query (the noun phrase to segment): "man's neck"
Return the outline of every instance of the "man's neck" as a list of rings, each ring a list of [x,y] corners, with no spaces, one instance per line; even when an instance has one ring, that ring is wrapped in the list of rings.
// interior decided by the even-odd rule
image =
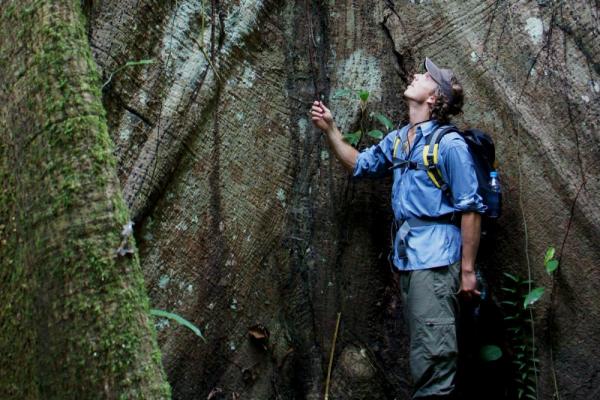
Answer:
[[[420,104],[413,101],[408,101],[409,111],[409,120],[411,127],[412,127],[419,123],[429,120],[431,117],[431,112],[428,104],[424,103]]]

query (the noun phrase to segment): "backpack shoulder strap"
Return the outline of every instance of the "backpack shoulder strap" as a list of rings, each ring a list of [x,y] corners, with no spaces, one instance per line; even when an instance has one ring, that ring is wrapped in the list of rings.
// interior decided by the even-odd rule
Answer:
[[[396,134],[394,142],[393,149],[392,157],[395,158],[396,158],[397,153],[397,149],[400,142],[399,134]]]
[[[450,132],[459,132],[455,125],[442,125],[435,130],[432,134],[427,137],[427,140],[423,150],[423,160],[427,173],[429,177],[436,187],[440,188],[450,199],[451,197],[451,193],[449,185],[444,180],[438,167],[439,157],[439,143],[446,134]]]

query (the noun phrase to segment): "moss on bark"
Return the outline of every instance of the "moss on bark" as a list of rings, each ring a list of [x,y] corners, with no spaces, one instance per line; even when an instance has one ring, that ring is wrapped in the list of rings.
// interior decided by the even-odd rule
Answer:
[[[0,250],[2,291],[0,297],[0,398],[44,399],[89,398],[169,398],[170,392],[161,364],[155,333],[148,315],[148,302],[137,256],[118,256],[116,250],[122,243],[121,229],[130,218],[121,194],[99,89],[100,83],[87,41],[78,1],[5,1],[0,9],[0,67],[4,80],[0,90],[0,133],[1,137]],[[128,237],[128,247],[135,250],[132,237]]]

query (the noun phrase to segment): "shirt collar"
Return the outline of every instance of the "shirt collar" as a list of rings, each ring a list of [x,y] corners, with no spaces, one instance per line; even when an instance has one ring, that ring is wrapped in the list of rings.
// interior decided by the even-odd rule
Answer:
[[[425,137],[427,136],[434,131],[437,125],[437,121],[435,120],[429,120],[418,125],[417,128],[421,130],[423,136]]]
[[[429,120],[429,121],[421,123],[416,127],[422,131],[422,135],[425,137],[432,133],[437,128],[438,124],[437,120]],[[403,127],[398,133],[401,137],[405,138],[408,133],[408,131],[410,127],[410,122],[403,126]]]

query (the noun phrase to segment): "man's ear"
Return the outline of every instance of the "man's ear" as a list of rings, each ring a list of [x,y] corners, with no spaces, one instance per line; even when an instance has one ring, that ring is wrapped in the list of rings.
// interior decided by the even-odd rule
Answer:
[[[431,107],[435,104],[437,97],[433,94],[426,99],[426,103]]]

